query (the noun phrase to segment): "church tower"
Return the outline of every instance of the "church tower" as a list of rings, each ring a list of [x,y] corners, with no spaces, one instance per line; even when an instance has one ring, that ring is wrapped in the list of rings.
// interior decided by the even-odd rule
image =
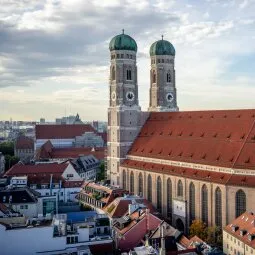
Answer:
[[[110,41],[109,48],[111,57],[110,74],[110,79],[109,83],[110,87],[110,99],[108,111],[108,129],[107,160],[107,179],[111,179],[111,185],[116,186],[120,186],[121,184],[120,179],[119,166],[121,162],[125,157],[131,145],[138,134],[141,127],[141,109],[139,105],[138,98],[137,72],[136,59],[137,45],[134,39],[128,35],[124,34],[124,29],[123,33],[116,36]]]
[[[178,111],[176,92],[175,75],[175,50],[173,46],[170,42],[164,40],[162,35],[162,40],[157,41],[152,44],[150,48],[151,65],[150,78],[150,100],[149,111],[159,111],[157,112],[166,111]]]

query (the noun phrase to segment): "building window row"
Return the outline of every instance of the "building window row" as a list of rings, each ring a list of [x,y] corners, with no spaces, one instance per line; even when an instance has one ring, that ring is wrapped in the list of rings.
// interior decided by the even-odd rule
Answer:
[[[214,196],[215,206],[214,204],[215,225],[222,228],[222,193],[221,188],[217,187],[214,192]],[[246,211],[246,193],[242,190],[237,190],[235,199],[236,217],[238,217]],[[202,221],[208,225],[208,187],[204,184],[201,189],[201,201]],[[194,220],[196,215],[195,211],[196,203],[196,193],[195,186],[192,181],[189,186],[189,214],[190,224]],[[170,177],[167,180],[167,188],[166,192],[167,204],[167,214],[168,218],[172,218],[172,183]],[[156,202],[157,208],[161,213],[162,207],[162,181],[159,175],[156,182]],[[147,199],[152,202],[152,178],[150,173],[147,178]],[[138,178],[138,191],[139,195],[143,196],[144,185],[143,180],[143,176],[140,171]],[[178,179],[177,188],[177,197],[183,198],[184,194],[184,190],[182,181]],[[133,170],[130,175],[130,192],[134,194],[134,175]],[[126,181],[127,179],[126,172],[127,171],[123,170],[122,180],[124,189],[128,189]]]
[[[130,59],[136,59],[134,58],[136,57],[131,54],[112,54],[111,57],[111,59],[121,59],[125,58]]]
[[[173,60],[169,59],[157,59],[157,63],[173,63]],[[151,64],[156,64],[156,59],[151,59]]]

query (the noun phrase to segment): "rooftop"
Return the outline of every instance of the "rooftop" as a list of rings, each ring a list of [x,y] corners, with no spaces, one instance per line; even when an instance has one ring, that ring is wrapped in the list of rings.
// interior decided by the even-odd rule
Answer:
[[[25,136],[19,136],[16,141],[15,146],[16,149],[27,149],[34,150],[34,143],[33,139]]]
[[[71,139],[81,135],[85,133],[86,132],[94,132],[96,133],[95,129],[90,125],[88,124],[81,124],[61,125],[50,125],[46,124],[48,125],[36,125],[35,130],[36,139]]]
[[[227,233],[235,237],[243,242],[249,246],[253,248],[255,248],[255,215],[251,212],[245,212],[237,218],[230,223],[232,224],[227,225],[224,229]]]
[[[168,112],[163,112],[151,113],[140,132],[137,138],[129,151],[129,155],[136,156],[168,160],[182,162],[187,162],[215,166],[243,169],[250,169],[255,170],[255,108],[248,110],[229,110],[207,111]]]

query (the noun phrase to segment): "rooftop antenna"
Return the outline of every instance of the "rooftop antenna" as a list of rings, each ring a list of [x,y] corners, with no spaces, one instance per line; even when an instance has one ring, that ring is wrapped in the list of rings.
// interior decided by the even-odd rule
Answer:
[[[122,29],[122,34],[124,34],[124,29]]]
[[[165,35],[161,35],[163,41],[164,36]]]

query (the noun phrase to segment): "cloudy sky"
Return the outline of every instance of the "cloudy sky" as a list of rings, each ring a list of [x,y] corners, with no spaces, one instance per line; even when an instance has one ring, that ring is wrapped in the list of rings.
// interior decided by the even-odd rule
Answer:
[[[176,50],[176,77],[178,93],[178,103],[180,110],[255,108],[255,0],[107,0],[0,0],[0,119],[38,120],[42,117],[52,120],[60,116],[79,113],[83,121],[97,119],[106,120],[108,101],[109,56],[108,43],[114,35],[121,33],[122,28],[138,42],[138,71],[140,103],[144,111],[148,108],[150,59],[148,54],[150,45],[164,34],[164,38],[172,42]]]

